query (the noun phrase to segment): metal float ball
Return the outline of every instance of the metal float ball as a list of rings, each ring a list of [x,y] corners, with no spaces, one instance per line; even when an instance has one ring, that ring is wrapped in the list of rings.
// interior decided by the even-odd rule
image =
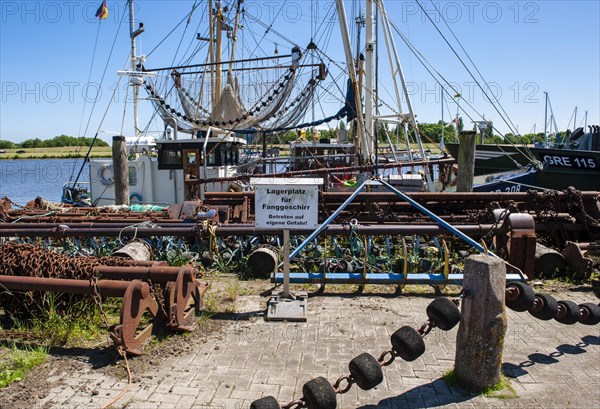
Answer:
[[[383,380],[383,372],[381,366],[375,357],[367,353],[363,353],[350,361],[349,368],[350,373],[356,384],[363,390],[368,390],[373,388],[380,384]]]
[[[308,409],[336,409],[337,405],[336,395],[336,391],[328,380],[322,377],[314,378],[303,385],[303,397]]]
[[[507,284],[506,289],[506,306],[511,309],[518,312],[522,312],[526,311],[533,306],[535,299],[535,294],[533,289],[525,283],[515,281]]]
[[[558,310],[558,304],[555,298],[549,295],[543,294],[536,294],[535,297],[534,303],[528,310],[531,315],[536,318],[542,320],[550,320],[556,317]]]
[[[426,311],[430,321],[437,327],[445,331],[451,330],[453,328],[459,323],[461,318],[460,311],[454,302],[445,297],[438,297],[428,305]]]
[[[280,406],[278,402],[275,398],[271,396],[267,396],[260,399],[256,400],[251,404],[250,409],[280,409]]]
[[[585,325],[595,325],[600,323],[600,306],[592,303],[584,303],[579,305],[580,311],[580,315],[579,322]]]
[[[577,323],[580,317],[580,308],[575,302],[567,300],[558,301],[558,312],[554,320],[567,325],[571,325]]]
[[[422,337],[415,329],[409,326],[403,326],[391,335],[391,342],[393,351],[401,358],[408,362],[413,361],[423,354],[425,350],[425,345]]]

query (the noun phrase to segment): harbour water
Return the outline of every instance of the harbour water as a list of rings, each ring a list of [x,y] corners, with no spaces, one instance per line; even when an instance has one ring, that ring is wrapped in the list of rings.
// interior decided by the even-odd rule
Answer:
[[[23,205],[39,196],[47,200],[59,202],[61,198],[63,184],[71,179],[76,177],[82,163],[83,159],[9,159],[0,161],[0,198],[6,196],[19,205]],[[81,174],[80,181],[89,183],[89,171],[87,163]]]

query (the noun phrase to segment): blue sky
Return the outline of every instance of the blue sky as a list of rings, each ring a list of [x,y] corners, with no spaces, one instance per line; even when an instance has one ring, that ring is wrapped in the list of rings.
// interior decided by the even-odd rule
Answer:
[[[0,81],[1,85],[0,138],[18,141],[34,137],[47,138],[62,134],[77,136],[93,136],[105,111],[109,107],[101,138],[108,141],[112,132],[120,132],[123,117],[125,88],[118,88],[117,103],[108,104],[118,78],[116,71],[123,68],[129,52],[126,1],[107,1],[110,17],[101,23],[93,16],[101,1],[17,1],[1,0],[0,5]],[[544,130],[544,91],[548,91],[559,128],[566,128],[576,106],[580,123],[587,109],[589,125],[600,123],[600,1],[433,1],[438,13],[430,1],[421,0],[422,4],[458,51],[458,46],[439,15],[443,16],[495,93],[520,133]],[[459,87],[462,95],[502,132],[509,130],[414,1],[387,1],[386,6],[394,23],[444,77]],[[304,48],[310,40],[311,27],[319,34],[324,27],[317,23],[327,15],[331,1],[267,1],[258,3],[246,0],[246,10]],[[190,11],[194,1],[138,0],[136,4],[136,21],[145,23],[146,30],[138,44],[141,53],[148,54]],[[409,86],[415,111],[420,122],[433,122],[441,118],[440,88],[396,35],[395,40]],[[170,66],[186,25],[185,22],[149,56],[146,66]],[[394,104],[383,38],[380,34],[379,96],[389,104]],[[207,1],[197,1],[200,5],[190,22],[175,62],[179,62],[195,33],[206,29],[206,19],[201,20]],[[329,41],[317,44],[338,63],[344,60],[337,23]],[[288,41],[268,32],[263,46],[268,54],[277,46],[281,54],[290,51]],[[141,101],[140,122],[143,126],[153,112],[148,101]],[[87,125],[93,98],[106,65],[106,75],[90,121]],[[246,23],[245,35],[263,36],[265,29]],[[125,117],[124,134],[132,134],[130,103]],[[326,114],[335,113],[340,105],[334,101],[322,105]],[[90,83],[88,79],[96,35],[99,39]],[[347,15],[365,6],[346,2]],[[456,106],[450,101],[444,108],[448,119],[448,110],[455,114]],[[117,41],[111,59],[106,63],[115,37]],[[155,123],[151,129],[159,132],[160,126]],[[123,24],[117,36],[121,20]]]

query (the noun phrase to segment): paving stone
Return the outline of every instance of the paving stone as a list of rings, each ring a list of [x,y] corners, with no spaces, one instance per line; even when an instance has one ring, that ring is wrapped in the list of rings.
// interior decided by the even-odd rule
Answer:
[[[306,324],[237,321],[233,321],[219,334],[208,336],[207,342],[192,346],[192,350],[167,359],[162,365],[134,375],[142,380],[126,395],[135,409],[156,408],[235,409],[247,408],[253,400],[270,394],[284,403],[301,397],[302,386],[311,379],[322,375],[332,382],[348,372],[348,362],[362,352],[368,352],[377,357],[390,348],[389,335],[403,325],[420,326],[426,318],[425,309],[432,298],[411,296],[388,298],[374,296],[328,297],[313,297],[309,301],[309,318]],[[442,379],[443,373],[453,368],[457,328],[445,333],[435,328],[425,339],[426,353],[412,363],[397,359],[392,365],[383,368],[384,380],[375,390],[363,391],[355,386],[338,400],[338,408],[388,408],[392,409],[422,407],[465,408],[600,408],[600,339],[597,328],[578,324],[566,326],[554,321],[536,321],[528,313],[516,313],[509,310],[502,369],[518,396],[513,399],[502,399],[475,397],[456,387],[448,387]],[[49,394],[38,402],[40,407],[82,407],[97,408],[116,396],[126,386],[121,380],[105,377],[82,362],[82,370],[72,374],[52,373],[52,378],[65,383],[52,389]],[[264,309],[264,300],[256,296],[241,296],[238,303],[249,312]],[[570,293],[560,297],[578,302],[595,301],[588,294]],[[101,393],[96,397],[89,396],[94,388]]]

